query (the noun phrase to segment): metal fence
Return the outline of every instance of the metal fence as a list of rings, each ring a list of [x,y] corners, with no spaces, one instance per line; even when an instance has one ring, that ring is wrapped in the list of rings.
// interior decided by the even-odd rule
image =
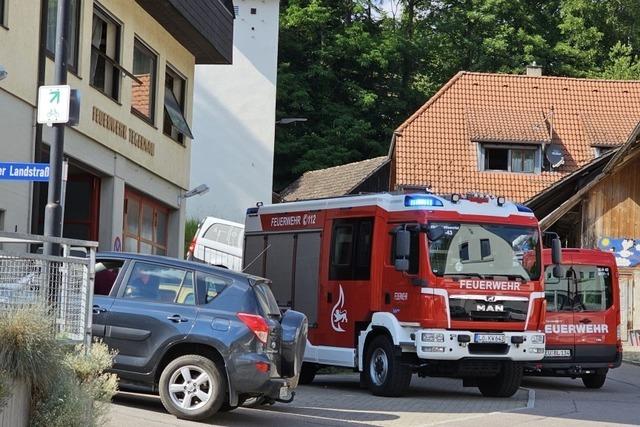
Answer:
[[[91,312],[95,271],[95,255],[98,243],[72,239],[63,239],[16,233],[0,232],[0,312],[12,312],[29,306],[44,311],[52,319],[54,332],[58,338],[75,343],[83,342],[88,346],[91,340]],[[44,243],[60,244],[62,251],[61,256],[48,256],[41,254],[41,248]]]

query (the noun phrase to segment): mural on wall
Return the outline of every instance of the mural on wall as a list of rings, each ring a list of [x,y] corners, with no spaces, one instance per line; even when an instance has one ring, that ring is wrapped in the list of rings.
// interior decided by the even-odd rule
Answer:
[[[634,267],[640,264],[640,240],[604,237],[598,240],[598,248],[604,251],[613,252],[616,258],[617,267]]]

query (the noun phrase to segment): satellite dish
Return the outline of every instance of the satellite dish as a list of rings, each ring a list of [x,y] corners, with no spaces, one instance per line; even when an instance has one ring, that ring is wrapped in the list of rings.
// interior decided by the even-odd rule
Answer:
[[[547,146],[545,152],[545,156],[552,168],[556,169],[565,163],[563,151],[561,146],[557,144],[551,144]]]

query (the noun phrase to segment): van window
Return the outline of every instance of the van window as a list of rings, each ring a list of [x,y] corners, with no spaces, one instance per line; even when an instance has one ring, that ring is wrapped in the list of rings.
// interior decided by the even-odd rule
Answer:
[[[333,228],[329,275],[329,280],[368,280],[370,276],[371,254],[373,231],[373,218],[358,218],[356,219],[339,219],[334,221]]]
[[[566,311],[603,311],[609,308],[613,303],[611,271],[609,267],[588,265],[575,265],[573,266],[565,266],[565,277],[560,279],[552,277],[553,266],[548,266],[545,273],[545,291],[547,303],[547,311],[553,312]]]
[[[227,245],[237,247],[242,247],[242,240],[243,230],[239,227],[217,223],[212,224],[204,234],[203,238]]]

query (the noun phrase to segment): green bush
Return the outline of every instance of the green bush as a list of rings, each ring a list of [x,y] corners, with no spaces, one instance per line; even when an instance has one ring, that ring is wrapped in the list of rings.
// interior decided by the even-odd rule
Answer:
[[[55,339],[55,335],[51,327],[53,323],[42,307],[32,307],[14,311],[10,313],[0,313],[0,408],[4,397],[8,397],[7,381],[14,378],[31,384],[32,407],[30,424],[35,427],[81,427],[102,425],[108,408],[107,404],[115,393],[117,388],[117,376],[104,372],[112,366],[114,353],[110,353],[107,346],[100,342],[94,343],[88,353],[83,346],[70,347]]]
[[[90,352],[86,353],[83,346],[76,346],[73,351],[66,353],[62,360],[57,381],[40,395],[32,413],[31,427],[40,427],[97,426],[104,424],[109,402],[117,390],[117,376],[103,372],[112,366],[114,353],[110,353],[107,346],[103,343],[96,342],[92,346]]]
[[[0,313],[0,371],[4,371],[14,378],[18,378],[31,384],[36,388],[46,388],[56,376],[61,354],[61,349],[53,334],[52,327],[53,321],[46,313],[46,309],[39,307],[31,307],[13,311]]]

